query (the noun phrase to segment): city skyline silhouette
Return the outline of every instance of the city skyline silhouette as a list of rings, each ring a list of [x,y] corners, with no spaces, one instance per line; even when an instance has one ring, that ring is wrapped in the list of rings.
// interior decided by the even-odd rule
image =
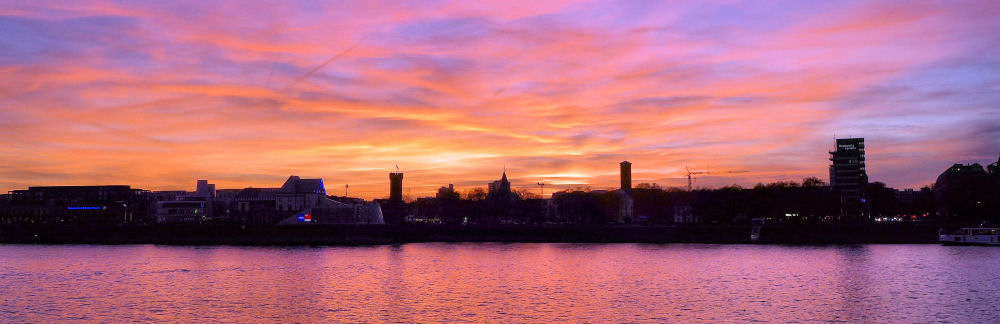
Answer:
[[[1000,0],[784,0],[762,1],[698,0],[377,1],[367,0],[0,0],[0,297],[0,323],[126,322],[453,323],[665,323],[835,322],[856,323],[990,323],[1000,314],[1000,248]]]

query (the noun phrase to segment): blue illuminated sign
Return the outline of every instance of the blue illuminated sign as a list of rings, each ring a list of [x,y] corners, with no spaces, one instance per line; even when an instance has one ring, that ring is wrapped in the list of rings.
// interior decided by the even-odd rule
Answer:
[[[72,207],[67,207],[68,210],[100,210],[103,208],[101,207],[94,207],[90,206],[80,207],[76,207],[70,206]]]

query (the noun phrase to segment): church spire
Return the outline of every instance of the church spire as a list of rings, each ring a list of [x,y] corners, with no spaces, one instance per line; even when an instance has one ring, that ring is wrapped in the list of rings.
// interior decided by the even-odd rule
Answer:
[[[502,177],[500,181],[499,188],[498,188],[501,192],[508,193],[511,191],[511,185],[507,177],[505,170],[503,171]]]

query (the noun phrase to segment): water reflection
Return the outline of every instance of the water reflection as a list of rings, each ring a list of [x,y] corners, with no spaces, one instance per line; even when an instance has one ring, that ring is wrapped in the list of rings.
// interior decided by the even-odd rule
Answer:
[[[831,273],[837,279],[836,288],[840,293],[840,299],[836,300],[837,306],[842,310],[843,316],[839,314],[829,320],[849,322],[870,322],[869,316],[869,309],[879,305],[872,305],[878,300],[866,300],[867,296],[872,296],[871,276],[870,262],[871,252],[865,245],[856,245],[854,246],[846,246],[835,250],[834,259],[836,266],[831,269]]]
[[[1000,249],[927,245],[879,245],[804,247],[734,245],[534,244],[430,244],[367,247],[277,248],[129,246],[0,246],[0,322],[104,321],[215,321],[362,322],[385,321],[420,322],[464,321],[477,322],[735,322],[765,321],[922,322],[993,322],[993,314],[1000,313],[998,272]]]

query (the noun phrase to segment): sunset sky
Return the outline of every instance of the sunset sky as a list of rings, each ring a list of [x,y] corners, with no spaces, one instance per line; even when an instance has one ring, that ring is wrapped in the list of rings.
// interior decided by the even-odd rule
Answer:
[[[404,191],[412,197],[424,196],[451,182],[462,191],[498,179],[505,166],[514,186],[538,191],[537,182],[550,183],[546,191],[582,186],[600,189],[618,186],[618,161],[632,161],[634,183],[655,182],[665,186],[686,186],[684,166],[717,172],[696,178],[698,188],[815,177],[828,181],[828,158],[836,137],[865,137],[869,178],[901,189],[928,185],[952,163],[995,162],[1000,154],[1000,1],[496,1],[300,1],[7,1],[0,2],[0,191],[36,185],[126,184],[149,190],[194,189],[195,179],[208,179],[220,188],[277,187],[290,175],[323,178],[329,193],[340,195],[349,183],[352,197],[379,198],[388,196],[388,172],[398,165],[405,174]]]

